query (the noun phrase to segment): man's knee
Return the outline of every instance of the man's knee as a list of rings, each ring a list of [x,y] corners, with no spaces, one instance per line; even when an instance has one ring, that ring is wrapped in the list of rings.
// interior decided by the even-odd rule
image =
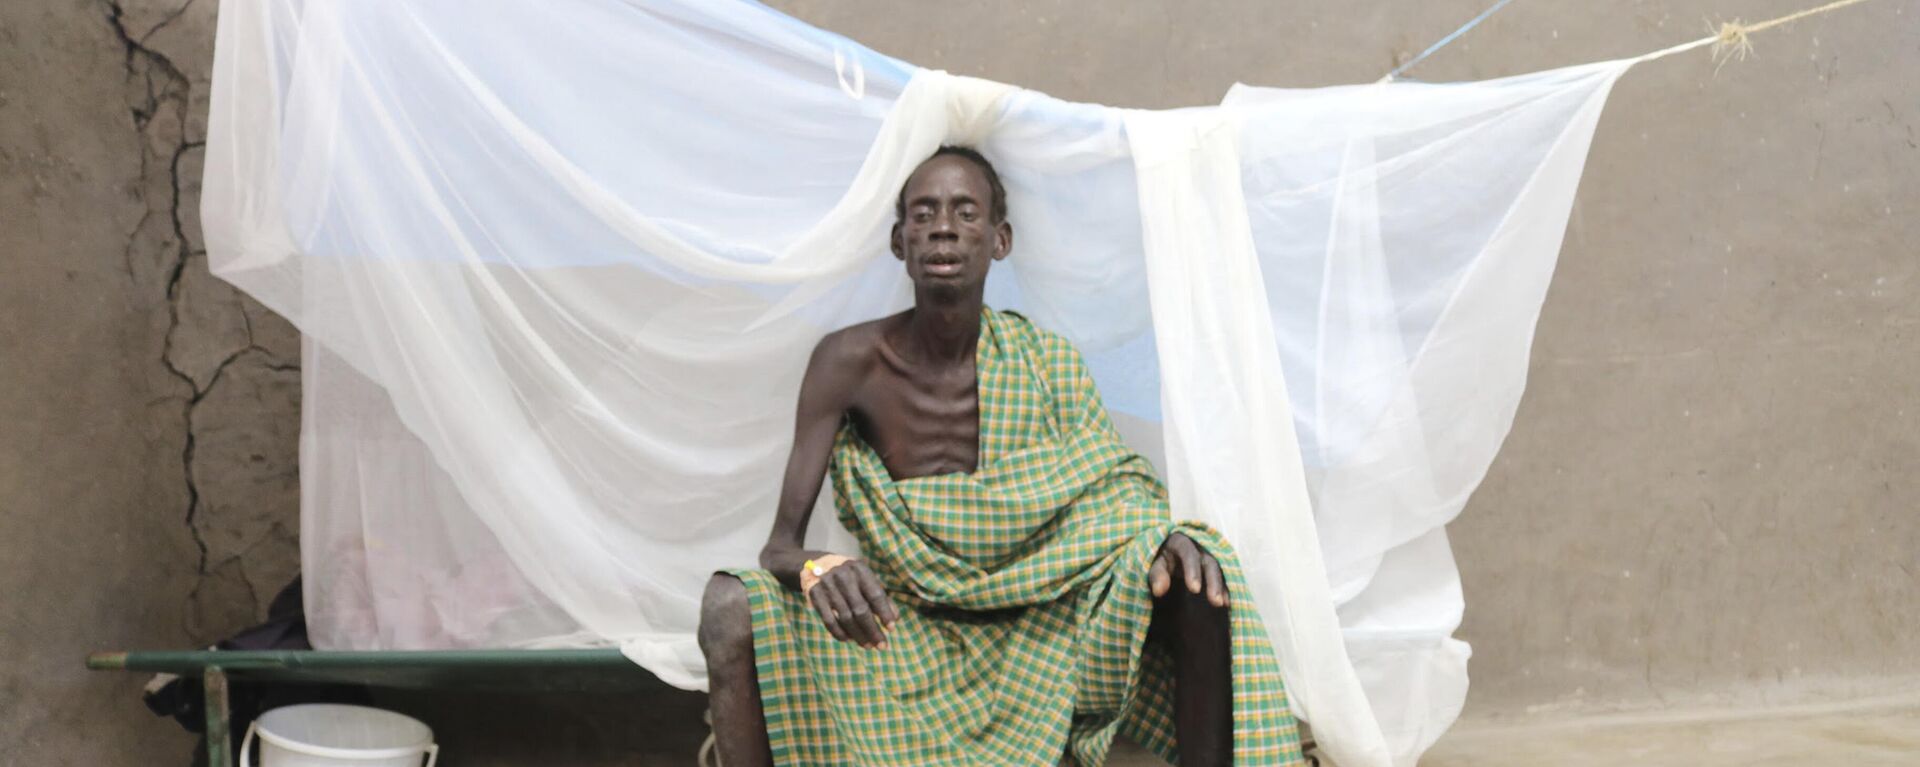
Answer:
[[[709,581],[703,595],[698,640],[710,666],[752,657],[752,623],[750,603],[745,585],[735,576],[718,572]]]
[[[1212,606],[1204,593],[1195,594],[1187,590],[1184,584],[1176,581],[1166,594],[1155,598],[1149,628],[1149,640],[1179,647],[1198,641],[1204,644],[1212,643],[1200,637],[1226,630],[1230,616],[1229,608]]]
[[[1225,613],[1227,608],[1214,606],[1208,599],[1204,591],[1197,593],[1190,591],[1184,582],[1176,580],[1164,595],[1154,598],[1156,611],[1170,613],[1173,618],[1198,618]]]

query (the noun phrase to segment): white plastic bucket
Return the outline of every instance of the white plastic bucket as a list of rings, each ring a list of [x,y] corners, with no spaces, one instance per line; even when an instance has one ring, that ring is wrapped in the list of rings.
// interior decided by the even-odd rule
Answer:
[[[420,767],[423,754],[426,767],[434,767],[438,750],[429,727],[411,717],[375,708],[335,704],[305,704],[272,709],[251,723],[240,748],[240,767],[252,767],[252,744],[257,734],[260,740],[261,767]]]

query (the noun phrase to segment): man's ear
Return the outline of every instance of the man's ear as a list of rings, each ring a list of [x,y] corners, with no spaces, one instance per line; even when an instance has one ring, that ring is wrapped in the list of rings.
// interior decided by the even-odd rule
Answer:
[[[1010,222],[1002,221],[996,227],[995,237],[996,241],[995,260],[1004,260],[1010,253],[1013,242],[1013,231]]]
[[[896,222],[892,227],[890,237],[890,249],[897,259],[904,261],[905,257],[904,250],[904,244],[902,240],[902,226],[900,222]]]

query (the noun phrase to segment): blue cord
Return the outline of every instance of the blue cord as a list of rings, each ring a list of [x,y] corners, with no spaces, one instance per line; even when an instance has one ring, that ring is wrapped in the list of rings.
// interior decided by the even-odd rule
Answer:
[[[1401,73],[1423,60],[1433,53],[1452,42],[1456,39],[1476,26],[1513,0],[1499,0],[1495,4],[1484,11],[1461,27],[1432,45],[1412,59],[1400,65],[1387,75],[1385,79],[1389,80],[1397,78]]]

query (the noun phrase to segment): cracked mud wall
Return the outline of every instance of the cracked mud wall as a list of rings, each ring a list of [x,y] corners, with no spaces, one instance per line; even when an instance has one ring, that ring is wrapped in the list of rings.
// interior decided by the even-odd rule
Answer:
[[[174,380],[182,434],[179,464],[187,498],[182,522],[195,544],[195,584],[187,599],[186,630],[198,640],[221,636],[253,621],[296,570],[299,335],[283,320],[210,274],[199,230],[198,196],[204,150],[214,4],[211,0],[168,0],[154,3],[104,2],[99,6],[123,51],[130,117],[139,139],[144,212],[127,239],[127,274],[136,282],[162,279],[167,323],[158,362]]]
[[[63,0],[0,3],[0,259],[0,515],[0,656],[9,660],[0,694],[0,764],[183,764],[190,739],[139,707],[135,676],[85,672],[79,662],[89,650],[201,646],[259,620],[268,599],[297,571],[298,336],[284,321],[209,275],[199,233],[197,204],[211,61],[215,0],[121,1]]]

